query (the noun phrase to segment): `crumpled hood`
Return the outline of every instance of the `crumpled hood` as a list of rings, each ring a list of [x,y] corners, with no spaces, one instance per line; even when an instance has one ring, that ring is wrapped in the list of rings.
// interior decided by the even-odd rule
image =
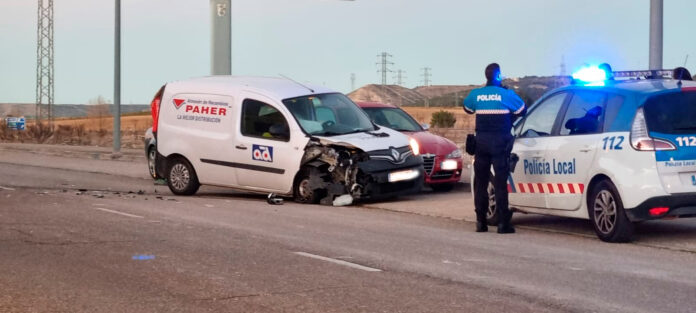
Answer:
[[[458,148],[455,143],[445,138],[431,133],[427,131],[422,131],[418,132],[405,132],[405,134],[413,138],[418,142],[420,149],[420,154],[432,154],[440,156],[446,156],[454,150]]]
[[[388,128],[380,126],[380,129],[372,132],[376,134],[381,133],[386,133],[390,136],[381,137],[375,136],[365,132],[334,136],[314,136],[319,139],[324,143],[328,143],[340,145],[346,145],[353,146],[365,152],[387,149],[391,147],[397,148],[407,146],[409,145],[409,139],[406,135]]]

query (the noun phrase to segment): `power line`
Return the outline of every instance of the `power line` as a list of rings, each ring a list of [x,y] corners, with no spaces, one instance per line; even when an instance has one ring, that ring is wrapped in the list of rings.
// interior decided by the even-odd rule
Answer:
[[[423,74],[421,74],[421,76],[423,79],[423,86],[430,86],[431,82],[432,73],[431,72],[432,69],[428,67],[425,67],[420,70],[423,70]]]
[[[37,18],[37,48],[36,93],[36,120],[38,125],[43,115],[48,118],[49,128],[53,126],[54,81],[54,45],[53,0],[38,0]]]
[[[395,84],[401,86],[402,86],[405,84],[405,80],[407,79],[406,75],[406,71],[400,69],[396,71],[396,75],[392,78],[395,80]]]
[[[387,73],[392,71],[393,70],[389,69],[389,65],[393,65],[395,63],[391,62],[390,62],[388,58],[393,57],[392,55],[386,52],[382,52],[381,54],[376,56],[381,58],[380,62],[376,63],[377,65],[381,65],[381,69],[380,69],[376,72],[381,73],[382,77],[382,81],[381,84],[386,86],[387,82]]]

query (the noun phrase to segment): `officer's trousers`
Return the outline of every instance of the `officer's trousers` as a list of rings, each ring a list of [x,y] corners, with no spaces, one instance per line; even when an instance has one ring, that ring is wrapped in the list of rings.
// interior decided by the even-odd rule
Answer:
[[[476,144],[474,168],[475,173],[474,184],[474,194],[475,208],[478,222],[486,222],[486,215],[489,204],[488,189],[489,182],[491,181],[490,172],[492,164],[494,171],[493,185],[495,190],[495,200],[496,208],[499,218],[499,224],[509,224],[512,215],[508,205],[508,197],[507,180],[510,173],[509,164],[512,136],[508,134],[500,133],[495,133],[477,132],[476,137]]]

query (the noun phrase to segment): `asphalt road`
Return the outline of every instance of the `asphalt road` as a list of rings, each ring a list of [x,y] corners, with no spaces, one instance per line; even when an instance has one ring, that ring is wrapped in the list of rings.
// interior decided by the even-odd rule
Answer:
[[[125,176],[117,171],[108,174],[36,165],[0,164],[0,312],[324,312],[693,312],[696,301],[696,254],[633,244],[607,244],[590,237],[521,228],[516,235],[476,234],[469,222],[359,207],[332,207],[301,205],[290,202],[278,206],[268,205],[262,197],[205,187],[196,197],[177,197],[146,179]]]

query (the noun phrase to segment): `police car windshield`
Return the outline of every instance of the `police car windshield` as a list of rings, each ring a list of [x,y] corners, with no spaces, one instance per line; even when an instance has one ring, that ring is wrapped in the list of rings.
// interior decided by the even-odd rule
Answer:
[[[409,115],[400,109],[394,108],[364,108],[365,111],[376,124],[400,131],[418,132],[423,130],[421,126]]]
[[[696,133],[696,92],[679,92],[656,96],[647,100],[644,108],[646,120],[648,128],[651,132],[655,132],[669,134],[692,134]]]
[[[359,107],[343,94],[337,93],[313,95],[287,99],[283,100],[284,104],[293,115],[305,132],[310,135],[327,136],[333,136],[359,132],[376,130],[369,117]]]

